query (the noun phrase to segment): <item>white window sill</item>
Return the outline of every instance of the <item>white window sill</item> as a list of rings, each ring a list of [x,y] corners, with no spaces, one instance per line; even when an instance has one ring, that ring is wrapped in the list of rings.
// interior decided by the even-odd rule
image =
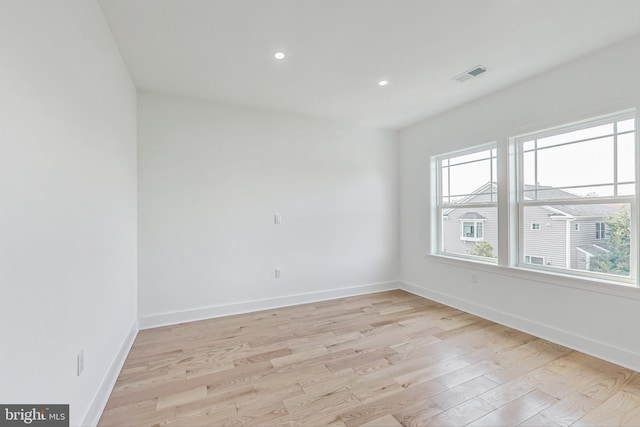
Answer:
[[[479,242],[485,240],[482,238],[478,238],[464,237],[460,237],[460,240],[465,241],[475,242]]]
[[[519,279],[572,288],[584,291],[596,292],[603,294],[612,295],[640,300],[640,288],[636,285],[621,282],[575,276],[567,274],[563,274],[551,271],[541,271],[520,266],[516,267],[507,267],[498,265],[489,261],[460,258],[443,254],[435,254],[427,253],[426,255],[429,260],[435,262],[450,265],[475,271],[483,271],[492,274],[517,278]]]

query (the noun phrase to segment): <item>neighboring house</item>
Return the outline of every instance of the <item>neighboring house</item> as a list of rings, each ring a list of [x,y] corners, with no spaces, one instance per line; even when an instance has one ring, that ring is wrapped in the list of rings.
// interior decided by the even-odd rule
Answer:
[[[604,205],[590,205],[561,205],[528,207],[525,213],[524,232],[524,263],[554,266],[573,269],[588,270],[593,257],[607,252],[607,220],[618,213],[617,209]],[[486,240],[494,249],[494,253],[497,257],[497,210],[493,207],[474,208],[470,207],[462,207],[443,211],[443,248],[445,252],[466,253],[478,242]],[[488,202],[488,186],[493,185],[495,194],[495,184],[488,183],[478,189],[470,196],[460,201],[460,203],[479,202]],[[537,191],[544,191],[546,197],[557,199],[578,198],[571,193],[549,187],[539,186]],[[533,190],[533,186],[524,189]]]

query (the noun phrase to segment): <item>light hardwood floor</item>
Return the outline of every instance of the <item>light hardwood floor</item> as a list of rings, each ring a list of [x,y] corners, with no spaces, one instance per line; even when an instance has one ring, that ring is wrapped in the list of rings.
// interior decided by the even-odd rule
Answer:
[[[400,426],[504,426],[610,426],[617,425],[640,426],[640,374],[495,323],[402,291],[392,291],[140,331],[102,416],[99,426]]]

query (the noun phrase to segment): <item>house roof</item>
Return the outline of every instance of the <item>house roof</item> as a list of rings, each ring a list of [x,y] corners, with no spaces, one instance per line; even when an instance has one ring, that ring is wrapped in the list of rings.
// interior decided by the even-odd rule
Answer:
[[[588,254],[592,256],[596,256],[605,254],[609,252],[607,244],[603,242],[604,243],[598,244],[591,244],[578,246],[577,248]]]
[[[617,214],[618,210],[606,205],[598,204],[595,205],[591,204],[585,205],[566,205],[554,206],[555,208],[572,216],[577,217],[604,217],[613,216]]]
[[[482,220],[486,220],[486,217],[483,216],[476,212],[467,212],[458,218],[461,219],[467,219]]]
[[[543,193],[546,198],[553,199],[559,199],[574,198],[578,196],[563,190],[557,189],[553,187],[549,186],[544,186],[538,185],[537,187],[538,191]],[[524,184],[524,189],[525,193],[530,192],[536,191],[536,186],[528,184]]]
[[[476,197],[488,194],[487,190],[492,186],[495,188],[494,193],[497,193],[497,184],[493,182],[487,182],[475,190],[470,194],[462,198],[456,202],[460,204],[468,202]],[[457,208],[450,208],[443,211],[443,216],[446,216]]]
[[[610,206],[602,204],[566,205],[555,205],[552,200],[549,204],[555,210],[548,215],[551,217],[605,217],[617,215],[618,210]],[[538,191],[545,195],[548,199],[579,199],[580,197],[572,193],[549,186],[542,186],[538,185]],[[486,194],[486,190],[490,185],[497,186],[492,182],[487,182],[474,191],[471,195],[460,200],[459,203],[467,202],[478,196]],[[527,184],[524,186],[525,193],[534,191],[536,186]],[[449,209],[442,213],[447,215],[455,209]]]
[[[612,216],[617,214],[618,210],[606,205],[600,204],[587,204],[583,205],[553,205],[554,208],[562,213],[576,217],[592,216],[601,217]],[[581,197],[566,191],[554,188],[550,186],[540,186],[536,189],[548,199],[575,199]],[[525,185],[524,187],[525,193],[535,191],[535,185]],[[552,214],[549,216],[558,216],[557,212],[556,214]]]

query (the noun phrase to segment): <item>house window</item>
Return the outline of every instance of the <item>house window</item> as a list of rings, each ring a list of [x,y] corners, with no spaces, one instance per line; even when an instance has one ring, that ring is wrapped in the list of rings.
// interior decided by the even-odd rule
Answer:
[[[607,275],[608,279],[633,281],[635,277],[636,239],[631,232],[631,224],[636,222],[635,203],[636,199],[635,164],[636,152],[635,112],[614,115],[514,138],[518,165],[516,210],[519,223],[518,250],[522,255],[535,250],[541,257],[521,256],[521,264],[539,264],[540,258],[544,258],[544,267],[550,269],[562,269],[564,273],[593,277]],[[593,256],[587,265],[577,259],[580,251],[591,251],[595,242],[613,250]],[[545,224],[545,234],[526,232],[524,224],[531,224],[532,231],[537,220]],[[595,233],[586,227],[581,231],[576,221],[595,221]],[[616,227],[616,234],[610,227]],[[618,237],[608,239],[609,235]]]
[[[531,223],[531,230],[540,230],[540,223]]]
[[[468,150],[443,155],[432,158],[432,183],[435,194],[435,202],[433,206],[434,230],[433,253],[488,262],[497,262],[497,157],[496,143],[492,143]]]
[[[544,265],[544,261],[545,261],[544,257],[531,256],[527,255],[525,257],[525,263],[530,264],[540,265]]]
[[[460,239],[464,240],[473,241],[478,241],[483,240],[483,221],[464,221],[463,219],[461,230],[462,230]]]

